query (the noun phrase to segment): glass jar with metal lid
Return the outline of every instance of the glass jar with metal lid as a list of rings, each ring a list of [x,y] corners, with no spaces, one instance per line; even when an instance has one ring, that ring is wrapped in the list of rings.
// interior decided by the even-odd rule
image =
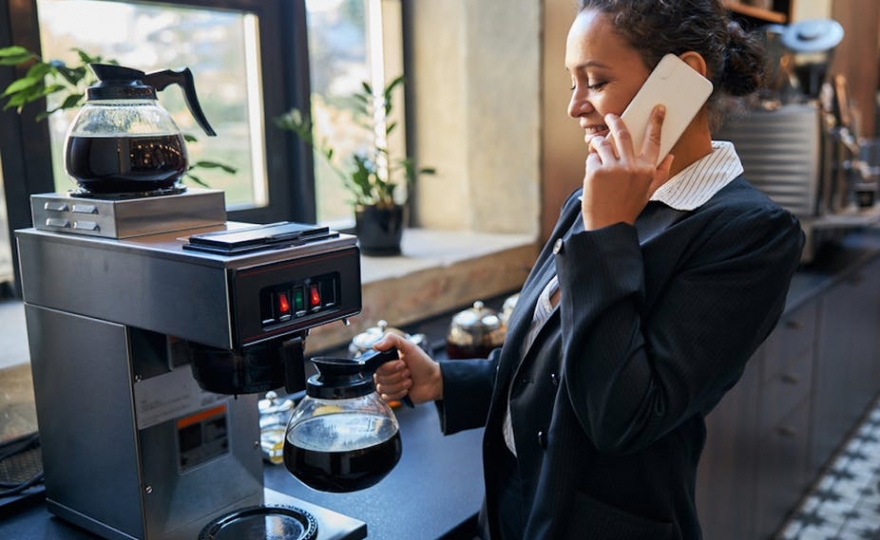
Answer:
[[[473,307],[460,312],[453,316],[446,339],[446,348],[447,356],[451,359],[487,358],[492,350],[503,345],[506,333],[506,327],[496,311],[485,306],[482,301],[475,301]]]

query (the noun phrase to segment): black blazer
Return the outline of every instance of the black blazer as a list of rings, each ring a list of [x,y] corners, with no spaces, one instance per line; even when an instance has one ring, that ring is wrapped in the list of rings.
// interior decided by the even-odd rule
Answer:
[[[445,434],[485,425],[483,452],[486,498],[481,520],[484,538],[508,540],[513,529],[527,539],[653,540],[702,538],[695,506],[695,476],[706,433],[704,417],[739,379],[748,360],[780,319],[792,275],[799,264],[804,237],[797,219],[739,177],[694,211],[677,211],[661,203],[650,202],[633,227],[623,223],[584,233],[577,191],[566,201],[555,229],[525,283],[510,319],[506,343],[486,360],[443,361],[444,400],[437,404]],[[524,357],[520,351],[539,293],[554,273],[558,273],[562,299]],[[501,427],[508,396],[518,458],[514,460],[504,444]],[[498,513],[499,504],[510,508],[511,489],[519,500],[512,506],[522,511]]]

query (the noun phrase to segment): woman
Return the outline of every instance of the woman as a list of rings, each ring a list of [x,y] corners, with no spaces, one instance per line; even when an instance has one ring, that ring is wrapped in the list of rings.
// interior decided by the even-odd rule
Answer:
[[[701,539],[695,503],[695,475],[705,439],[705,416],[740,378],[746,362],[779,320],[804,241],[797,220],[748,184],[732,145],[710,139],[710,118],[722,94],[745,95],[757,89],[761,77],[753,69],[763,64],[758,47],[735,25],[730,28],[720,0],[582,0],[567,39],[565,64],[573,85],[568,113],[583,127],[589,150],[582,187],[565,202],[557,225],[525,283],[509,323],[506,343],[486,360],[436,362],[405,340],[391,334],[375,345],[379,350],[397,346],[401,361],[387,363],[376,375],[377,389],[387,399],[399,399],[408,393],[414,402],[436,401],[445,434],[485,425],[483,452],[486,498],[480,517],[482,539]],[[619,116],[665,53],[674,53],[715,84],[715,94],[659,165],[655,166],[664,110],[655,108],[642,148],[635,148]]]

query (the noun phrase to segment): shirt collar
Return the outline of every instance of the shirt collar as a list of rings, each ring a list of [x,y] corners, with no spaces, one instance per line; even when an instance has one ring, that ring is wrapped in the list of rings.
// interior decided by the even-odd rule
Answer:
[[[733,180],[742,174],[743,168],[740,160],[731,142],[723,141],[712,141],[713,152],[698,160],[671,178],[655,191],[650,200],[661,202],[677,210],[688,211],[694,210],[704,204],[715,194]]]

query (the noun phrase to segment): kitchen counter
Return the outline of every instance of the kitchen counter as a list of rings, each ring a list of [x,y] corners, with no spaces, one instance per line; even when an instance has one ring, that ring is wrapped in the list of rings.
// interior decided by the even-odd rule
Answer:
[[[403,408],[395,409],[400,425],[403,449],[401,459],[393,471],[377,485],[362,491],[345,494],[322,493],[309,489],[292,477],[283,465],[265,465],[265,487],[366,522],[369,539],[385,540],[400,539],[470,539],[474,537],[475,519],[483,497],[481,450],[481,430],[473,430],[449,436],[441,435],[436,408],[430,404],[422,404],[413,409]],[[49,514],[44,504],[40,502],[20,507],[10,515],[0,514],[0,538],[7,540],[91,540],[97,537]]]
[[[864,264],[877,256],[880,251],[880,228],[869,228],[864,231],[851,233],[835,242],[825,244],[819,248],[816,255],[811,263],[800,268],[793,278],[786,304],[786,312],[794,310],[804,302],[813,298],[846,277],[847,272]]]

